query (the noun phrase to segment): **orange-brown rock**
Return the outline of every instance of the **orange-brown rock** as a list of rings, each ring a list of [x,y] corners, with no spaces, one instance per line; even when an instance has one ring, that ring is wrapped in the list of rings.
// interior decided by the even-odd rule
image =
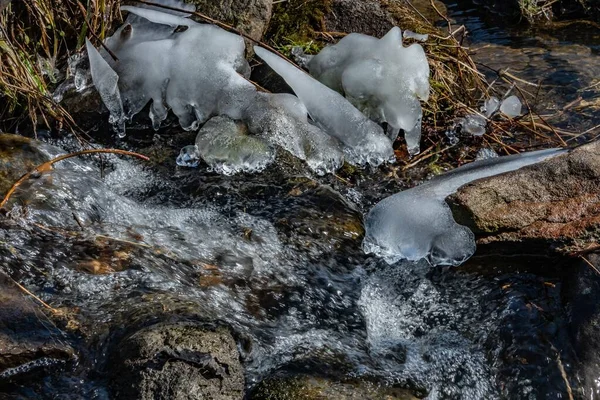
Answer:
[[[458,223],[469,226],[476,234],[480,244],[507,242],[524,244],[533,243],[560,253],[567,254],[592,251],[600,248],[600,141],[577,148],[564,155],[539,164],[509,173],[481,180],[465,186],[448,199]]]

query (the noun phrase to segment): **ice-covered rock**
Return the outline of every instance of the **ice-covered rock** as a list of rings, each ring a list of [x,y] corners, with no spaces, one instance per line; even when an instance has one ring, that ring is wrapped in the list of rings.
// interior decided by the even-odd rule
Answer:
[[[381,127],[369,119],[340,94],[326,86],[282,58],[256,45],[255,53],[283,78],[294,91],[300,100],[305,106],[312,120],[328,134],[339,140],[344,146],[344,153],[348,161],[354,164],[361,165],[368,163],[372,165],[378,165],[393,158],[393,150],[391,141],[385,135]]]
[[[172,109],[184,129],[194,130],[214,115],[225,115],[238,120],[243,111],[252,101],[256,92],[254,86],[244,78],[249,74],[249,66],[244,57],[245,45],[242,37],[228,32],[216,26],[197,23],[187,18],[185,14],[165,12],[150,8],[124,6],[120,8],[130,13],[125,23],[104,44],[117,56],[118,61],[112,60],[107,54],[104,59],[89,45],[93,82],[100,91],[108,92],[104,88],[118,79],[118,91],[122,102],[118,102],[114,93],[102,97],[111,112],[111,118],[118,120],[119,104],[129,119],[143,109],[148,102],[152,101],[150,113],[155,129],[167,117],[168,108]],[[105,75],[94,74],[101,67]],[[187,29],[178,29],[181,25]]]
[[[355,33],[346,36],[335,45],[326,47],[308,63],[309,72],[323,84],[343,94],[368,117],[377,122],[387,122],[390,127],[389,131],[392,141],[400,130],[404,130],[409,152],[416,155],[419,151],[422,111],[419,99],[427,101],[430,89],[429,82],[430,68],[423,48],[417,43],[404,48],[402,41],[402,31],[397,27],[393,27],[383,38],[379,39],[366,35]]]
[[[460,187],[472,181],[521,168],[561,154],[564,150],[551,149],[474,162],[435,178],[428,182],[417,187],[396,194],[381,201],[370,210],[365,221],[366,232],[363,247],[366,253],[373,253],[383,258],[390,264],[403,259],[415,261],[425,258],[433,265],[459,265],[470,257],[475,251],[476,247],[473,233],[466,227],[459,225],[455,222],[449,207],[444,201],[446,197],[453,193]]]
[[[256,98],[252,105],[245,110],[243,118],[251,132],[259,135],[272,144],[279,146],[298,158],[304,160],[313,171],[320,175],[336,171],[343,165],[344,159],[341,143],[336,139],[328,135],[316,126],[309,123],[306,108],[296,96],[289,94],[280,94],[258,93]]]
[[[474,136],[483,136],[486,132],[487,120],[482,116],[478,114],[469,114],[459,121],[459,125],[460,124],[464,132],[468,133]]]
[[[512,95],[503,100],[500,106],[500,111],[507,116],[511,118],[515,118],[522,115],[522,104],[520,100],[517,96]]]
[[[309,80],[331,94],[321,100],[302,90],[303,101],[292,95],[259,93],[247,79],[251,70],[244,57],[245,45],[243,38],[212,25],[197,23],[189,19],[187,13],[166,11],[150,6],[139,7],[123,6],[122,10],[130,12],[124,24],[104,43],[112,54],[102,48],[99,52],[89,43],[89,56],[92,67],[92,78],[111,114],[111,118],[120,134],[124,134],[125,122],[139,112],[151,101],[150,117],[156,130],[167,116],[168,110],[172,109],[184,130],[196,130],[213,116],[224,116],[244,123],[253,135],[232,136],[227,133],[222,141],[211,135],[198,135],[210,141],[201,143],[214,151],[234,147],[241,152],[240,146],[249,146],[246,150],[251,154],[262,139],[281,147],[307,162],[310,168],[320,174],[336,171],[343,164],[345,152],[349,161],[358,164],[370,163],[377,165],[393,157],[392,144],[378,125],[369,120],[342,97],[301,72]],[[197,166],[201,157],[220,172],[263,169],[266,159],[254,160],[249,164],[261,166],[257,168],[237,159],[226,162],[213,159],[199,147],[186,146],[178,158],[178,165]],[[159,0],[163,4],[180,8],[178,0]],[[308,111],[317,125],[308,120]],[[244,167],[232,167],[241,163]],[[213,126],[206,128],[213,132]]]
[[[241,172],[259,172],[265,169],[274,159],[274,152],[266,142],[256,136],[248,135],[247,128],[244,124],[222,116],[218,116],[211,119],[201,128],[196,138],[195,151],[188,146],[182,150],[178,159],[178,165],[194,166],[194,160],[199,156],[215,171],[222,174],[229,175]]]
[[[482,113],[488,118],[489,118],[499,109],[500,105],[500,101],[497,97],[493,96],[492,96],[484,102],[484,104],[481,108]]]

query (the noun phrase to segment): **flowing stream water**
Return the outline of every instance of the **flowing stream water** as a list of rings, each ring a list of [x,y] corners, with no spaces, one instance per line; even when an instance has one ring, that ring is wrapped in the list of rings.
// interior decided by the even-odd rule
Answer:
[[[486,2],[467,0],[445,1],[450,18],[456,27],[465,25],[469,34],[466,40],[481,71],[485,73],[490,82],[496,81],[501,84],[496,71],[506,71],[523,81],[516,81],[520,88],[527,93],[532,107],[550,122],[576,134],[595,128],[594,133],[598,134],[597,128],[600,123],[599,103],[600,95],[600,64],[598,60],[600,53],[600,26],[583,21],[569,21],[532,27],[502,15],[486,12]]]
[[[42,379],[47,390],[63,398],[108,398],[106,371],[110,371],[113,343],[139,321],[171,319],[179,315],[227,324],[237,333],[248,388],[275,371],[358,377],[407,388],[430,399],[566,398],[567,384],[578,387],[573,374],[577,359],[568,328],[568,301],[564,294],[568,279],[562,260],[525,256],[504,257],[476,256],[459,268],[433,267],[424,262],[388,264],[362,253],[362,216],[375,202],[403,188],[404,183],[382,178],[383,174],[349,185],[333,177],[315,179],[293,160],[284,159],[258,175],[221,176],[202,168],[192,170],[175,167],[175,153],[191,136],[184,133],[148,137],[149,129],[133,130],[120,146],[152,155],[152,164],[111,156],[65,162],[24,184],[10,201],[11,213],[20,218],[0,224],[0,263],[2,269],[54,307],[76,313],[82,335],[55,331],[55,340],[76,342],[79,353],[72,363],[54,365],[55,372]],[[568,28],[553,33],[496,25],[478,7],[463,1],[447,3],[451,19],[468,27],[476,59],[495,69],[509,68],[528,82],[543,78],[543,112],[555,112],[575,100],[592,102],[600,86],[592,87],[600,74],[600,33]],[[586,130],[598,123],[598,117],[567,111],[557,119],[568,129]],[[50,140],[66,152],[79,148],[75,139]],[[27,382],[6,389],[26,397],[32,390]]]

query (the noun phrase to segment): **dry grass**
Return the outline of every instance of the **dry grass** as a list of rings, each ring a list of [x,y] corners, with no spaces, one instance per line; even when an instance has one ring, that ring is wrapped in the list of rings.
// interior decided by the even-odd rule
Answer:
[[[422,145],[423,153],[414,159],[407,159],[406,154],[400,152],[399,161],[405,165],[401,169],[410,168],[424,162],[431,165],[433,172],[441,171],[447,167],[454,167],[473,160],[477,151],[483,147],[493,148],[500,154],[512,154],[536,147],[557,147],[566,146],[565,133],[556,129],[541,116],[536,114],[534,105],[537,100],[538,86],[520,79],[504,71],[493,71],[497,74],[495,82],[489,83],[472,58],[469,50],[463,42],[467,34],[464,26],[455,26],[431,3],[431,7],[438,14],[439,20],[445,21],[445,29],[437,28],[428,20],[417,12],[409,9],[410,5],[390,1],[389,11],[397,18],[401,28],[429,34],[429,40],[422,44],[430,61],[431,73],[431,93],[429,101],[423,105],[424,109],[423,138]],[[511,92],[524,100],[526,115],[520,118],[512,119],[497,116],[488,121],[488,132],[481,138],[468,137],[463,139],[460,146],[447,145],[445,132],[452,127],[457,119],[467,114],[478,113],[483,100],[492,96],[503,98],[506,94],[505,87],[511,88]]]
[[[60,76],[68,56],[82,47],[86,36],[104,38],[110,29],[113,21],[119,18],[118,9],[119,0],[13,0],[0,14],[0,129],[8,132],[17,131],[24,125],[35,129],[41,122],[50,128],[53,120],[60,126],[65,124],[73,126],[74,122],[66,111],[52,99],[51,94]]]

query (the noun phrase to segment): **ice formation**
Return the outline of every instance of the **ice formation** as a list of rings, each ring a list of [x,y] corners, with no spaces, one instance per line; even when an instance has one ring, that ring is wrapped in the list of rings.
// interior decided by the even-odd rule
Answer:
[[[460,120],[459,123],[464,131],[474,136],[483,136],[486,132],[487,120],[482,116],[478,114],[469,114]]]
[[[272,144],[279,146],[298,158],[304,160],[313,171],[320,175],[337,170],[343,165],[344,159],[341,143],[336,139],[328,135],[316,126],[308,122],[307,110],[303,103],[295,96],[290,94],[278,94],[258,93],[252,105],[245,110],[243,119],[247,124],[250,131],[261,136]]]
[[[393,151],[392,144],[389,138],[385,136],[381,127],[369,119],[340,94],[321,83],[282,58],[256,45],[255,53],[286,81],[294,91],[307,110],[312,120],[324,131],[343,143],[346,159],[353,164],[363,165],[367,163],[374,165],[378,165],[393,158]]]
[[[424,42],[428,40],[429,36],[428,34],[419,34],[408,30],[404,30],[406,31],[403,31],[403,38],[408,39],[415,39],[413,40]]]
[[[119,78],[117,74],[110,66],[90,42],[87,38],[86,41],[86,46],[90,63],[91,73],[93,81],[104,103],[110,112],[109,121],[120,137],[124,136],[125,132],[125,116],[118,84]]]
[[[247,129],[245,125],[223,116],[218,116],[211,119],[201,128],[196,138],[196,146],[185,146],[177,160],[177,164],[185,166],[197,166],[198,158],[202,158],[214,171],[227,175],[243,172],[259,172],[265,169],[274,159],[274,151],[266,142],[255,136],[248,135]]]
[[[500,106],[500,111],[507,116],[511,118],[514,118],[522,115],[522,104],[518,97],[513,95],[503,100]]]
[[[493,96],[492,96],[484,102],[484,104],[481,108],[482,113],[488,118],[489,118],[499,109],[500,105],[500,101],[497,97]]]
[[[366,232],[363,247],[365,253],[375,253],[391,264],[403,259],[415,261],[425,258],[433,265],[459,265],[470,257],[475,251],[475,242],[473,233],[467,228],[456,223],[449,207],[444,200],[462,186],[475,180],[503,173],[536,163],[564,152],[565,150],[550,149],[498,158],[492,158],[472,163],[435,178],[428,182],[417,187],[398,193],[383,200],[373,207],[368,214],[365,221]]]
[[[496,153],[496,151],[491,148],[482,148],[477,152],[475,161],[479,161],[488,159],[492,158],[496,158],[500,156]]]
[[[193,130],[214,115],[226,115],[232,118],[240,118],[242,109],[251,102],[255,92],[254,86],[244,78],[251,71],[244,57],[245,44],[242,38],[213,25],[196,23],[180,13],[170,13],[142,7],[122,6],[122,10],[130,12],[125,24],[106,40],[105,44],[119,60],[115,60],[103,49],[104,57],[88,42],[87,46],[93,81],[109,111],[117,131],[124,135],[125,121],[139,112],[152,100],[150,115],[156,130],[167,116],[168,108],[172,109],[184,129]]]
[[[257,160],[254,167],[240,160],[240,146],[249,146],[248,152],[253,153],[262,139],[282,147],[307,163],[311,169],[320,174],[334,171],[343,165],[345,154],[350,162],[361,165],[367,163],[377,165],[393,157],[392,145],[379,126],[364,116],[340,95],[327,88],[303,73],[311,83],[313,89],[318,88],[317,95],[310,95],[308,91],[299,90],[303,101],[292,95],[260,93],[247,79],[250,69],[244,57],[245,44],[242,38],[215,26],[197,23],[187,18],[188,14],[177,12],[163,12],[149,6],[140,7],[122,6],[122,10],[130,12],[125,23],[104,44],[116,58],[103,49],[99,51],[87,42],[93,82],[110,112],[110,119],[119,135],[124,135],[126,122],[151,102],[150,113],[154,128],[158,129],[171,108],[185,130],[196,130],[213,116],[224,116],[246,125],[249,132],[260,137],[227,135],[227,139],[218,140],[212,135],[199,134],[196,146],[186,146],[178,159],[179,165],[196,166],[200,156],[218,171],[257,170],[263,169],[266,159]],[[181,6],[176,0],[161,0],[162,4]],[[239,158],[223,160],[224,152]],[[219,152],[218,161],[208,153]],[[313,119],[309,122],[308,111]]]
[[[400,131],[404,130],[408,149],[411,154],[418,154],[420,145],[422,110],[419,99],[427,101],[430,89],[429,82],[430,68],[423,48],[417,43],[404,48],[402,41],[402,31],[397,27],[393,27],[383,38],[379,39],[367,35],[355,33],[346,36],[335,45],[326,47],[308,63],[309,73],[322,83],[345,96],[368,117],[377,122],[387,122],[389,135],[393,141]]]

